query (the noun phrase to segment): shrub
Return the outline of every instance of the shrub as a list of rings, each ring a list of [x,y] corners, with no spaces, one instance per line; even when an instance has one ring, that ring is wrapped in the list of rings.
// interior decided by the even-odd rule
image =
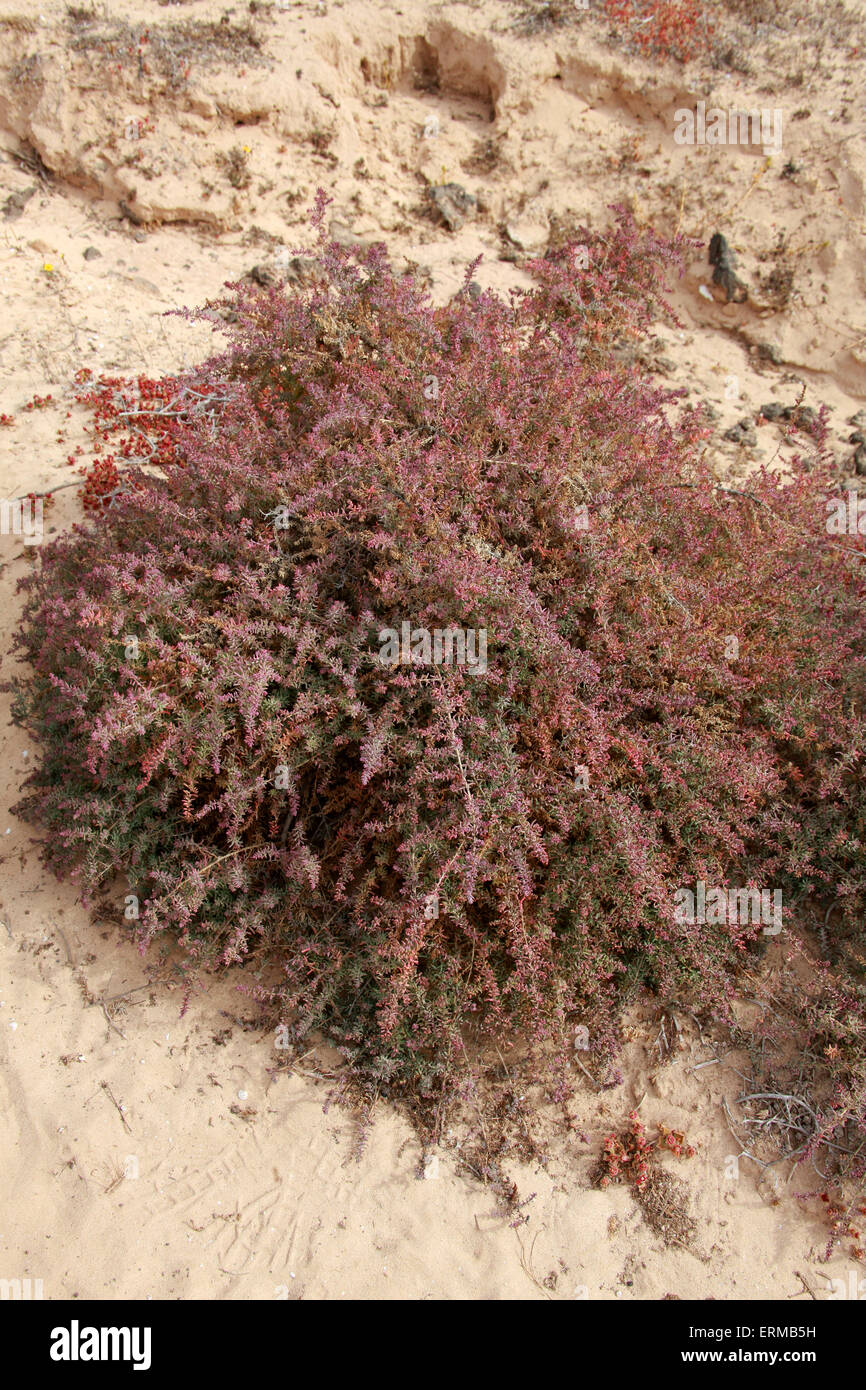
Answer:
[[[703,457],[704,418],[618,360],[615,348],[662,313],[660,276],[680,252],[620,213],[614,227],[534,262],[531,292],[468,294],[436,309],[411,277],[394,278],[382,248],[353,252],[321,240],[315,282],[297,292],[233,285],[231,299],[201,311],[231,336],[228,349],[173,386],[177,420],[160,470],[129,464],[100,517],[43,547],[29,577],[20,647],[31,665],[16,687],[15,717],[41,741],[42,757],[19,809],[47,830],[43,854],[57,872],[75,871],[91,898],[123,873],[141,905],[138,941],[179,940],[192,970],[246,962],[296,1038],[323,1028],[370,1086],[438,1094],[462,1066],[469,1023],[488,1037],[519,1028],[565,1061],[567,1026],[581,1020],[597,1050],[613,1047],[618,998],[638,983],[722,1008],[762,926],[680,921],[676,893],[694,882],[781,887],[787,903],[811,895],[841,903],[836,929],[856,929],[863,903],[863,546],[859,538],[827,535],[828,461],[817,455],[783,478],[762,470],[741,490],[719,484]],[[485,631],[487,667],[380,660],[385,629]],[[854,990],[844,1008],[862,1022],[862,997]]]

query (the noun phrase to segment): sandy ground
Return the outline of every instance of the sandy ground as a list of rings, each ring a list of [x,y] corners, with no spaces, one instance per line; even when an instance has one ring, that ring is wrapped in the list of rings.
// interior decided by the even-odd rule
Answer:
[[[711,450],[735,475],[787,451],[777,424],[760,424],[741,445],[722,436],[767,401],[829,406],[840,475],[853,475],[850,417],[865,405],[863,7],[794,8],[756,27],[723,11],[716,63],[661,64],[630,54],[593,5],[527,32],[516,4],[335,3],[126,5],[74,10],[48,0],[31,14],[0,7],[0,410],[16,422],[0,429],[0,491],[5,498],[71,481],[67,456],[83,437],[73,378],[75,370],[156,376],[204,356],[211,332],[164,313],[215,296],[224,282],[310,243],[307,213],[318,185],[330,191],[335,234],[385,242],[396,259],[415,263],[440,300],[459,288],[467,263],[482,253],[479,282],[501,288],[528,282],[519,261],[569,219],[601,226],[615,201],[665,232],[727,236],[750,294],[746,303],[718,303],[703,249],[672,294],[684,327],[660,326],[647,360],[660,379],[712,404],[719,415]],[[742,1089],[734,1056],[714,1061],[714,1045],[682,1014],[680,1044],[663,1060],[652,1015],[635,1016],[618,1086],[598,1096],[582,1079],[571,1133],[549,1126],[546,1162],[510,1164],[529,1218],[516,1226],[460,1161],[459,1135],[425,1169],[409,1123],[380,1102],[359,1154],[356,1117],[327,1102],[329,1085],[300,1069],[275,1073],[273,1040],[244,1025],[252,1010],[230,979],[193,999],[182,1017],[178,992],[145,982],[144,963],[112,923],[98,923],[42,869],[30,828],[10,814],[34,750],[3,717],[0,741],[0,1279],[42,1279],[45,1298],[798,1299],[827,1296],[829,1280],[864,1273],[840,1255],[822,1263],[827,1227],[794,1193],[821,1185],[814,1173],[779,1165],[765,1175],[739,1153],[722,1108]],[[639,1102],[641,1119],[686,1131],[696,1157],[665,1162],[682,1181],[694,1231],[680,1243],[664,1242],[625,1187],[593,1190],[588,1177],[603,1137]],[[676,144],[673,111],[702,99],[721,108],[778,108],[783,114],[783,151]],[[20,605],[14,586],[30,561],[19,536],[0,536],[0,645],[7,654]],[[478,199],[478,213],[455,232],[434,223],[424,204],[427,183],[460,182]],[[60,491],[45,524],[56,529],[77,520],[76,490]],[[50,407],[24,411],[25,401],[52,394]]]

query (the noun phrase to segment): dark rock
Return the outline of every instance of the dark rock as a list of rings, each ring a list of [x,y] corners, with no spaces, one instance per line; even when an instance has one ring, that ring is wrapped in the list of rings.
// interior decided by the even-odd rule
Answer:
[[[861,444],[859,445],[866,444],[866,436],[859,430],[854,432],[849,436],[848,441],[850,443]]]
[[[451,231],[456,231],[461,228],[468,217],[472,217],[477,209],[477,200],[460,185],[455,183],[433,186],[429,190],[429,196],[444,222]]]
[[[717,232],[711,237],[708,253],[709,264],[714,267],[713,283],[724,291],[727,301],[741,303],[747,299],[747,289],[734,272],[736,258],[724,236]]]
[[[101,257],[101,252],[96,247],[88,246],[83,253],[83,257],[85,261],[90,261]]]
[[[791,423],[795,429],[801,429],[807,432],[812,432],[817,421],[817,413],[811,406],[785,406],[781,411],[781,420],[787,423]]]
[[[854,467],[857,475],[862,476],[866,475],[866,445],[860,445],[855,451],[853,458]]]
[[[757,443],[757,436],[750,417],[745,417],[722,434],[724,439],[737,444],[754,447]]]
[[[304,285],[310,284],[320,276],[318,264],[314,259],[306,257],[294,257],[289,260],[285,273],[285,279],[290,283]]]
[[[785,417],[785,407],[776,402],[771,402],[760,407],[760,415],[767,421],[774,421]]]
[[[119,203],[119,209],[122,216],[131,222],[134,226],[139,227],[144,226],[146,222],[146,218],[122,199]]]
[[[260,264],[253,267],[244,278],[250,280],[263,287],[268,287],[276,284],[276,277],[273,271],[263,265]]]
[[[16,220],[21,217],[26,206],[37,190],[37,185],[8,195],[3,204],[3,215],[5,220]]]
[[[652,362],[652,368],[656,373],[669,376],[675,374],[677,367],[676,361],[664,355],[659,355],[654,358]]]
[[[776,365],[782,364],[783,358],[781,351],[776,345],[766,342],[762,342],[755,345],[755,349],[757,356],[763,360],[767,360]]]
[[[452,297],[453,302],[454,301],[467,297],[474,301],[478,299],[482,292],[482,288],[478,282],[473,280],[467,285],[462,286]]]

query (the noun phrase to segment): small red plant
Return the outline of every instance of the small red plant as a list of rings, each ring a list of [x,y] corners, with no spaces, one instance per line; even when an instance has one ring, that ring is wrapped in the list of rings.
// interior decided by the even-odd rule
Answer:
[[[655,1143],[647,1138],[644,1126],[639,1120],[636,1111],[629,1113],[630,1127],[622,1136],[611,1134],[604,1141],[602,1160],[604,1171],[599,1180],[599,1187],[606,1188],[612,1182],[628,1181],[641,1191],[645,1188],[649,1175],[649,1159],[655,1147]]]
[[[659,1124],[657,1137],[652,1140],[647,1137],[645,1128],[634,1110],[629,1113],[629,1128],[621,1135],[611,1134],[605,1139],[601,1161],[601,1174],[598,1180],[599,1187],[606,1188],[613,1182],[625,1181],[632,1185],[640,1192],[645,1191],[650,1175],[650,1161],[661,1146],[680,1157],[693,1157],[695,1152],[694,1148],[686,1142],[682,1132],[669,1130],[664,1124]]]
[[[829,1259],[834,1249],[843,1241],[848,1241],[848,1253],[851,1258],[864,1263],[865,1256],[861,1233],[854,1220],[855,1212],[866,1219],[866,1206],[861,1199],[845,1204],[843,1198],[825,1191],[820,1194],[820,1199],[824,1206],[831,1228],[831,1234],[825,1253],[825,1259]]]

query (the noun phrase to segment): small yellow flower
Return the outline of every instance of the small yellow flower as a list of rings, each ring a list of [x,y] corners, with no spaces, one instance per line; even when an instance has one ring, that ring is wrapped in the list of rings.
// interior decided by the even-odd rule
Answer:
[[[251,153],[251,147],[244,145],[242,148],[244,152],[248,154]]]
[[[48,273],[52,273],[54,268],[52,263],[46,262],[43,265],[43,271]]]

